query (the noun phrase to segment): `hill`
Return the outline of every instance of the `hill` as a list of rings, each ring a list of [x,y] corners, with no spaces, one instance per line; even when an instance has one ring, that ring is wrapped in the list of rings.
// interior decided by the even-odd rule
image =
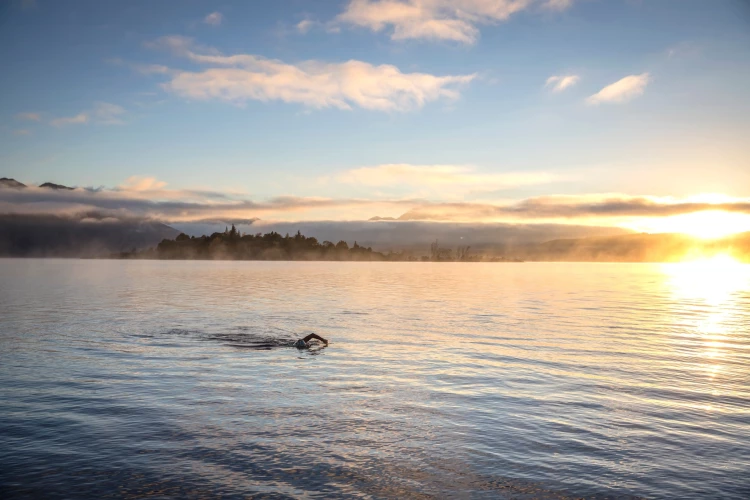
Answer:
[[[0,179],[0,188],[11,188],[20,189],[28,187],[28,186],[14,179],[4,177]],[[63,185],[50,182],[46,182],[39,185],[40,188],[44,188],[58,190],[74,190],[75,188]]]
[[[24,188],[28,186],[11,178],[2,177],[0,180],[0,188]]]
[[[45,182],[38,187],[43,188],[47,188],[57,190],[74,190],[74,188],[54,183],[49,182]]]

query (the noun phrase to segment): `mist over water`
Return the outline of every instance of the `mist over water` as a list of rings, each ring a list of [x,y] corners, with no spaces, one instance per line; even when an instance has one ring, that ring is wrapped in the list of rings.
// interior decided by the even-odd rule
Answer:
[[[3,498],[212,497],[268,496],[367,497],[563,498],[582,496],[672,498],[748,498],[750,490],[750,265],[705,267],[689,264],[500,264],[15,260],[0,260],[0,492]],[[330,346],[298,351],[290,344],[312,331],[332,340]]]

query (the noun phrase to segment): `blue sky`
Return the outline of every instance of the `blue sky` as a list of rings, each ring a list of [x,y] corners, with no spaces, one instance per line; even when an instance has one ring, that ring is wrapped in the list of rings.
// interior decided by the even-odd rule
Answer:
[[[237,199],[268,200],[281,196],[394,202],[391,207],[363,207],[361,212],[296,212],[296,218],[333,218],[404,213],[403,202],[504,204],[537,197],[564,195],[589,197],[607,194],[685,198],[702,193],[719,193],[738,198],[750,196],[750,98],[750,5],[740,0],[351,0],[253,2],[176,0],[152,1],[93,1],[9,0],[0,7],[0,53],[4,76],[0,83],[0,174],[30,183],[50,181],[79,186],[137,187],[157,198],[165,191],[219,191]]]

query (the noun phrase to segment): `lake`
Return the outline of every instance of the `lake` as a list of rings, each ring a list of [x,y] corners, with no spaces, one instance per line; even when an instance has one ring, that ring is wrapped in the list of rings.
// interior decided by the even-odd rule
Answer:
[[[569,498],[573,497],[750,498],[750,266],[724,262],[676,264],[223,262],[2,259],[0,265],[0,490],[3,498],[284,497],[447,498]],[[289,346],[310,331],[331,339],[330,346],[299,350]]]

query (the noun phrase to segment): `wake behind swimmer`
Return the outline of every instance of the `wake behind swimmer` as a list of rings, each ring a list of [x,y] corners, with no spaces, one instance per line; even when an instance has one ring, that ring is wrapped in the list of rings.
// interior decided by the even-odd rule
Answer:
[[[298,340],[294,343],[294,347],[301,349],[306,349],[310,348],[310,342],[313,338],[322,342],[327,346],[328,344],[328,340],[314,333],[311,333],[303,338]]]

